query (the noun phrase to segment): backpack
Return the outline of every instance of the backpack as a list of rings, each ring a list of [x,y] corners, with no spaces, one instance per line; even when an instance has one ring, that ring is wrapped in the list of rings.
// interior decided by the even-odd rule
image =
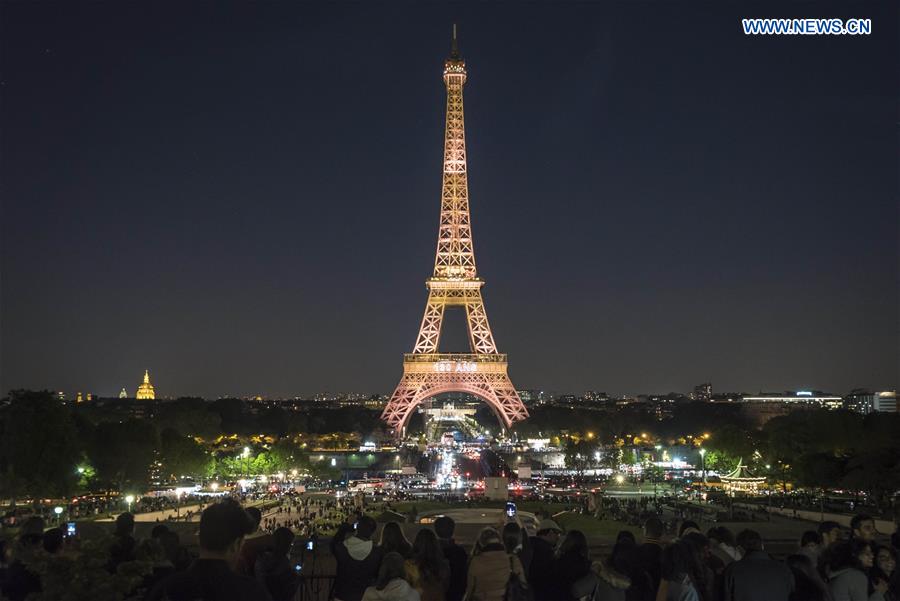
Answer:
[[[518,575],[514,572],[513,555],[509,554],[510,571],[510,575],[506,585],[506,590],[504,596],[504,601],[531,601],[532,597],[530,589],[522,582]]]

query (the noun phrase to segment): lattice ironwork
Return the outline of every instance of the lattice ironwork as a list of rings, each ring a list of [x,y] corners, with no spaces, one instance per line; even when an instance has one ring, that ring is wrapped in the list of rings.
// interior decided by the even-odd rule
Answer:
[[[443,77],[447,90],[447,98],[441,207],[437,247],[433,277],[425,282],[429,292],[424,314],[412,353],[405,355],[403,376],[381,416],[400,436],[414,410],[424,399],[446,392],[466,392],[481,398],[491,407],[504,427],[529,416],[508,376],[506,355],[498,353],[485,310],[481,289],[484,283],[477,275],[470,221],[462,90],[466,79],[465,62],[458,56],[455,25],[451,55],[445,63]],[[465,307],[471,354],[438,354],[443,317],[447,306],[461,306]]]

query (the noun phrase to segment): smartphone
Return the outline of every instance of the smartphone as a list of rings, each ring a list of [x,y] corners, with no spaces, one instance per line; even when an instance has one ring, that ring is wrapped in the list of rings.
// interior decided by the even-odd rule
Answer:
[[[302,568],[302,564],[298,563],[296,563],[294,567],[295,572],[297,573],[301,572]]]
[[[311,540],[307,542],[306,546],[306,550],[309,551],[313,551],[314,549],[314,541]]]
[[[510,519],[515,518],[517,511],[516,504],[512,502],[506,502],[506,516]]]
[[[66,536],[68,537],[72,537],[76,535],[76,523],[74,522],[69,522],[67,523],[66,532]]]
[[[358,525],[358,523],[354,523],[353,525],[353,529],[356,530]]]

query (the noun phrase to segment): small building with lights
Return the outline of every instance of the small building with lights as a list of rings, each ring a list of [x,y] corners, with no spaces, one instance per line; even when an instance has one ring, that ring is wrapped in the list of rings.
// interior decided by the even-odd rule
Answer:
[[[734,496],[737,494],[748,495],[755,495],[759,494],[759,487],[767,480],[763,477],[757,477],[752,474],[747,466],[743,465],[742,460],[739,460],[737,467],[730,473],[721,477],[721,481],[724,489],[729,495]]]

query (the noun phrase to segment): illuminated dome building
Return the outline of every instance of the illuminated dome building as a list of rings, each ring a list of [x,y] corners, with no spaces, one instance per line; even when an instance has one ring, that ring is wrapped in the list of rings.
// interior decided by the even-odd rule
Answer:
[[[138,388],[136,392],[135,398],[139,400],[155,400],[155,393],[154,388],[150,382],[148,369],[145,373],[142,384]]]

